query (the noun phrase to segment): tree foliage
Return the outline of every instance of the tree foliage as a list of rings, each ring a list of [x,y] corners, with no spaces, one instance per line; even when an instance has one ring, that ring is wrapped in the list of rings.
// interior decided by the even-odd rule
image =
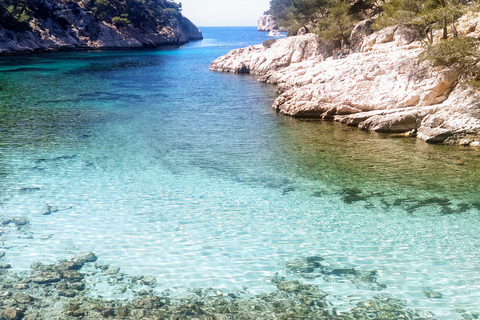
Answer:
[[[446,40],[448,36],[447,29],[450,24],[453,31],[456,34],[455,22],[462,14],[462,9],[466,4],[465,0],[425,0],[421,1],[415,0],[391,0],[383,5],[383,13],[375,23],[374,28],[379,29],[391,25],[402,23],[410,23],[416,25],[422,29],[429,43],[433,43],[433,30],[440,29],[443,31],[442,38]]]
[[[168,20],[174,16],[179,16],[181,11],[181,5],[174,2],[162,0],[89,0],[85,2],[85,7],[93,12],[96,18],[102,21],[108,22],[120,26],[125,26],[131,23],[136,26],[143,26],[165,24]]]
[[[461,69],[465,68],[469,69],[473,67],[480,58],[480,53],[476,47],[476,39],[469,37],[456,37],[443,41],[441,41],[433,45],[428,46],[424,52],[420,56],[423,60],[428,60],[435,66],[445,66],[461,68]]]
[[[430,61],[433,66],[449,67],[455,69],[469,82],[478,86],[480,79],[480,52],[478,49],[478,44],[476,39],[469,37],[455,37],[433,44],[427,46],[425,50],[420,55],[421,59]]]
[[[348,44],[348,40],[355,21],[354,15],[350,13],[351,6],[343,1],[341,0],[331,0],[323,19],[320,19],[317,24],[318,30],[318,34],[322,39],[329,40],[336,42],[340,41],[343,44]]]
[[[371,9],[377,1],[373,0],[275,0],[271,0],[269,14],[272,14],[279,25],[289,28],[294,35],[299,28],[305,27],[312,32],[317,32],[320,37],[327,40],[347,44],[349,35],[354,23],[360,16],[358,11]]]
[[[310,25],[319,19],[325,11],[328,0],[270,0],[270,7],[269,14],[273,15],[279,26],[287,28],[290,30],[290,34],[295,34],[301,27],[305,27],[306,25]]]
[[[288,27],[289,26],[288,17],[287,19],[289,8],[292,4],[292,0],[270,0],[270,8],[268,12],[267,13],[272,15],[280,26]]]
[[[0,25],[7,28],[17,31],[25,29],[28,29],[28,24],[31,19],[28,10],[28,2],[24,0],[20,1],[8,0],[0,0]]]

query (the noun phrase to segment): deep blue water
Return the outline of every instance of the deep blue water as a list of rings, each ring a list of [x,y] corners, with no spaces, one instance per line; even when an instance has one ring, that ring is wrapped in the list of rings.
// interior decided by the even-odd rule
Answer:
[[[102,263],[116,265],[128,274],[149,274],[157,277],[157,290],[213,287],[226,291],[244,289],[254,293],[273,291],[271,277],[279,275],[317,284],[331,296],[332,304],[345,311],[363,299],[380,294],[405,300],[409,307],[434,314],[437,319],[462,319],[462,313],[480,311],[479,195],[480,149],[429,145],[421,141],[368,133],[331,123],[293,119],[276,114],[270,107],[276,96],[274,87],[256,82],[256,77],[209,72],[210,61],[234,48],[260,43],[269,37],[253,28],[209,28],[202,28],[205,39],[179,47],[148,50],[71,52],[0,58],[0,217],[25,217],[30,224],[20,230],[10,225],[0,226],[0,251],[6,251],[3,260],[13,265],[15,272],[27,270],[33,261],[54,262],[82,251],[94,251]],[[289,270],[290,261],[321,255],[327,267],[379,273],[374,284],[349,277],[305,277]],[[98,294],[117,296],[98,284]]]

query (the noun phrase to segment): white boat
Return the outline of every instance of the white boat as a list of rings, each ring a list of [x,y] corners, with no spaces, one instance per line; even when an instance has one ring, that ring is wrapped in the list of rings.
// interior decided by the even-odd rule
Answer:
[[[271,30],[268,34],[268,36],[275,37],[277,37],[282,36],[281,32],[277,30]]]

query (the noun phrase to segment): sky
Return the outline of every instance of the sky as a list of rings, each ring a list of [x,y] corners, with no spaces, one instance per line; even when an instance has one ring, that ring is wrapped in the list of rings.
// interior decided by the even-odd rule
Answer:
[[[196,26],[256,26],[258,18],[266,11],[269,9],[269,0],[176,0],[175,2],[182,3],[182,11],[183,15],[192,21]]]

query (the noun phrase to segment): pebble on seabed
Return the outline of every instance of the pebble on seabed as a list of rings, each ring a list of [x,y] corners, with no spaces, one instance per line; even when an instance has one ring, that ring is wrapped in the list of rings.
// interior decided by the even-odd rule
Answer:
[[[24,313],[20,310],[12,309],[5,309],[1,314],[2,319],[7,320],[17,320],[22,318],[23,314]]]

